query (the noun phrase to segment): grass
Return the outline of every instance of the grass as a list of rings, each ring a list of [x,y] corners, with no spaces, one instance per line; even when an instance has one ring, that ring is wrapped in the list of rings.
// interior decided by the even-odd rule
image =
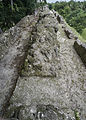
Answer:
[[[84,39],[86,40],[86,27],[84,30],[83,28],[82,34],[81,34]]]

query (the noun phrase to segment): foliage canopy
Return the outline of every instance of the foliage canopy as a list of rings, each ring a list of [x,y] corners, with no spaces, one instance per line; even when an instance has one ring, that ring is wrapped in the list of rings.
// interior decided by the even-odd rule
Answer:
[[[14,25],[25,16],[29,14],[32,14],[34,12],[35,8],[39,7],[40,5],[41,4],[36,1],[38,0],[4,0],[0,1],[0,28],[4,31],[8,29]],[[44,3],[46,3],[46,0],[44,0]]]
[[[48,5],[51,7],[50,5],[52,5],[52,8],[57,11],[58,11],[58,13],[62,15],[65,19],[68,24],[72,27],[76,29],[81,35],[82,31],[82,30],[86,28],[86,1],[81,2],[79,1],[77,2],[72,0],[68,2],[64,1],[65,2],[61,1],[63,2],[57,2],[53,4]]]

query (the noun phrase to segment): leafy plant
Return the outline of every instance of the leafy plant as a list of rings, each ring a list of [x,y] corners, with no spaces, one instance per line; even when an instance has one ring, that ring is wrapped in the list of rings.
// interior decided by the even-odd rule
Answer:
[[[75,117],[76,120],[80,120],[79,112],[78,111],[74,111]]]

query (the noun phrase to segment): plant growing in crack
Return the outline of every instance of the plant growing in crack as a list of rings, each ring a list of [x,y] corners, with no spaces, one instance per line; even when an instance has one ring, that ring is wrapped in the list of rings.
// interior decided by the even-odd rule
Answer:
[[[75,118],[76,120],[80,120],[80,116],[78,111],[76,109],[74,112]]]

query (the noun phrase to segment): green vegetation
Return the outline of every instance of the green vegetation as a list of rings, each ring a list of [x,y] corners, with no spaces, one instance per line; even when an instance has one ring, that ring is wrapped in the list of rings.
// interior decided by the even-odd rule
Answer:
[[[84,39],[86,40],[86,28],[82,30],[82,34],[81,34]]]
[[[42,6],[45,4],[46,4],[46,0],[40,0],[40,3],[36,2],[39,0],[4,0],[0,1],[0,28],[4,31],[8,29],[13,26],[25,16],[29,14],[35,13],[34,12],[34,11],[37,7]],[[52,8],[54,9],[65,18],[66,22],[78,32],[82,35],[83,39],[85,39],[86,41],[86,1],[82,2],[78,1],[79,2],[76,2],[72,0],[68,2],[64,1],[60,2],[58,2],[51,4],[49,4],[49,8],[52,9]]]
[[[58,2],[51,4],[49,4],[50,10],[52,8],[57,11],[58,11],[58,13],[62,15],[65,19],[68,24],[72,27],[76,29],[76,31],[80,33],[84,38],[85,40],[86,38],[85,32],[86,34],[85,30],[86,32],[85,27],[86,29],[86,1],[82,2],[78,1],[78,2],[72,0],[68,2],[64,1],[65,2],[61,1],[63,2]]]
[[[83,41],[81,42],[86,42],[86,39],[83,38],[82,35],[81,35],[72,27],[71,27],[67,24],[66,24],[68,28],[72,30],[75,35],[78,36],[79,40]]]
[[[79,112],[78,111],[74,111],[75,117],[76,120],[80,120]]]
[[[32,14],[36,8],[40,6],[40,4],[43,5],[46,3],[46,0],[42,0],[44,1],[42,3],[41,0],[40,1],[40,3],[37,2],[37,0],[1,0],[0,3],[0,28],[4,31],[8,29],[14,25],[19,21],[25,16],[29,14]]]

